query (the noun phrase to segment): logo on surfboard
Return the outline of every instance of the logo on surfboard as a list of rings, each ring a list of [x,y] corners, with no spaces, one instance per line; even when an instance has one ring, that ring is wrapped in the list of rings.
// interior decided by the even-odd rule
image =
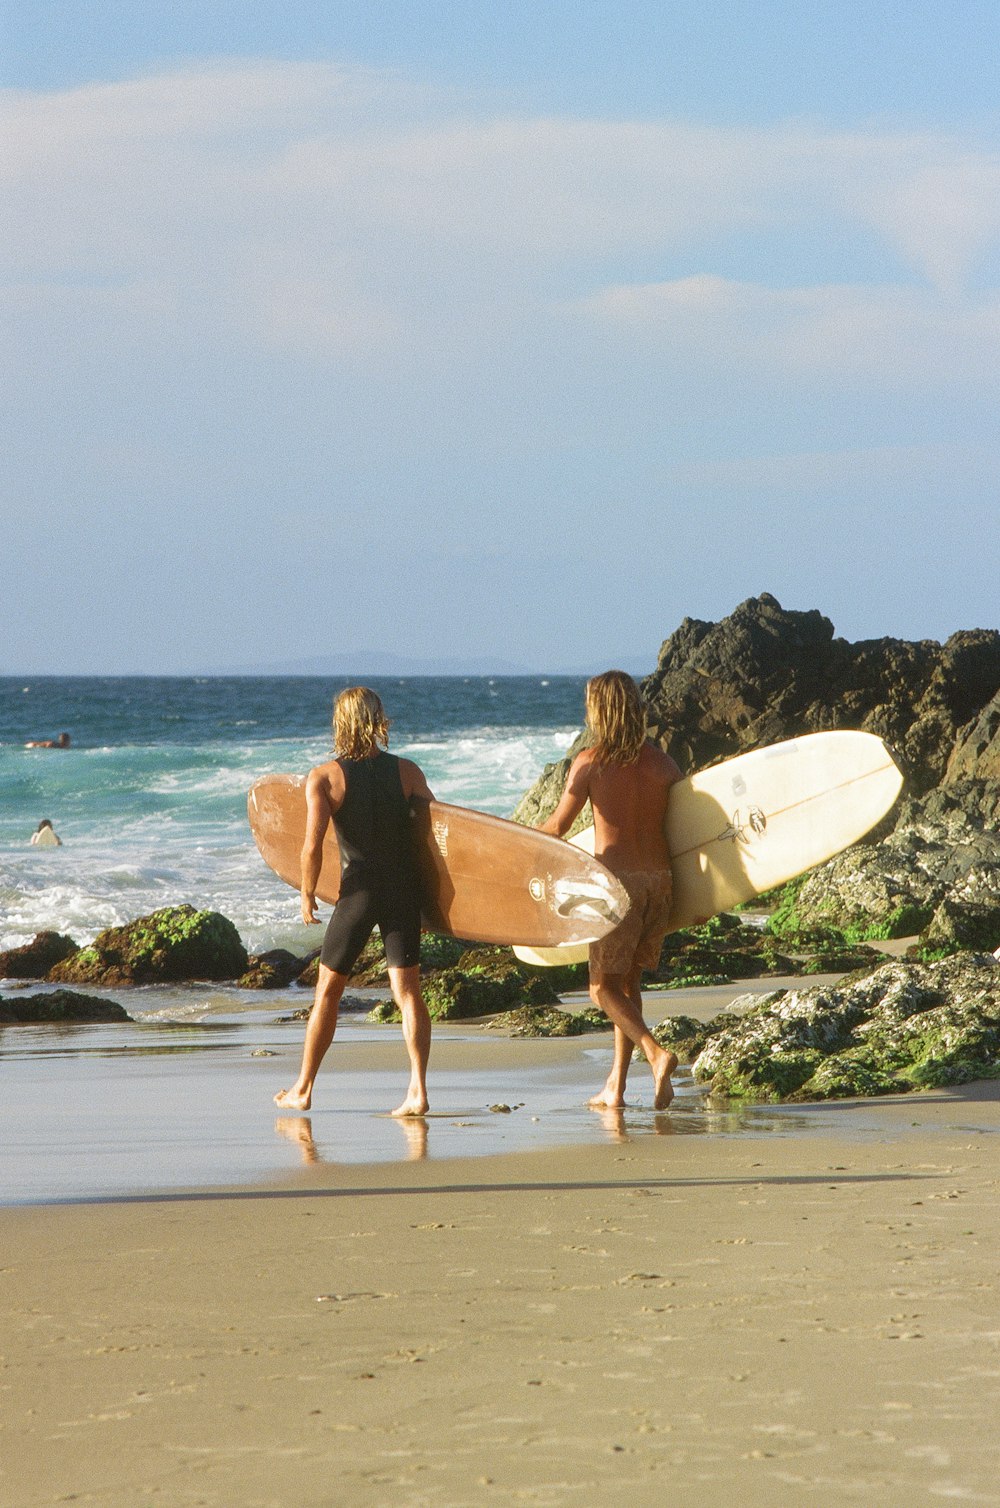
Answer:
[[[767,827],[767,815],[759,806],[753,806],[744,811],[740,809],[734,811],[730,824],[719,834],[716,841],[747,844],[754,838],[763,837]]]

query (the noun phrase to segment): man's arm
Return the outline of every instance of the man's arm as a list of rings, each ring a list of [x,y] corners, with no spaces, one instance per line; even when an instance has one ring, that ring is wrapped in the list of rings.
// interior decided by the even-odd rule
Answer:
[[[562,838],[570,828],[589,798],[589,780],[592,763],[591,751],[583,750],[576,758],[571,766],[560,801],[546,821],[539,825],[539,830]]]
[[[334,790],[334,777],[326,770],[318,768],[311,771],[306,783],[306,800],[307,806],[306,833],[300,859],[301,877],[300,899],[302,919],[307,924],[319,924],[320,919],[316,913],[315,892],[321,870],[323,840],[333,815],[342,803],[344,794],[343,779],[339,766],[335,766],[338,789]]]
[[[401,758],[399,762],[400,775],[404,793],[407,799],[415,797],[427,800],[434,800],[433,794],[429,787],[423,772],[417,764],[412,761]]]

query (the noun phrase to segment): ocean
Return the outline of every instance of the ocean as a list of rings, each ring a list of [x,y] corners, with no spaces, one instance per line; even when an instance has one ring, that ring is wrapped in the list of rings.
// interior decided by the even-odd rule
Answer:
[[[246,792],[257,776],[274,771],[304,772],[331,755],[331,701],[351,681],[314,677],[248,678],[7,678],[0,680],[0,950],[20,945],[44,929],[58,930],[85,944],[101,930],[169,904],[185,902],[222,912],[233,921],[251,953],[279,945],[304,952],[316,939],[298,920],[298,899],[263,865],[252,840],[246,818]],[[583,677],[417,678],[373,681],[392,719],[391,748],[421,764],[437,798],[507,817],[547,763],[563,756],[583,721]],[[54,849],[32,848],[28,840],[43,818],[50,819],[64,846]],[[65,730],[72,739],[68,750],[24,749],[27,740],[55,738]]]
[[[304,1028],[295,1015],[312,997],[298,986],[275,992],[196,984],[98,991],[126,1007],[128,1024],[0,1026],[0,1204],[135,1197],[285,1176],[303,1163],[357,1163],[489,1154],[552,1144],[670,1134],[797,1134],[824,1121],[783,1107],[713,1111],[682,1069],[671,1115],[652,1113],[649,1075],[637,1066],[629,1112],[595,1116],[585,1103],[605,1079],[611,1058],[611,1033],[565,1042],[504,1044],[475,1021],[435,1027],[428,1083],[434,1115],[420,1122],[397,1122],[385,1113],[403,1095],[407,1062],[398,1027],[368,1024],[369,993],[344,1010],[308,1116],[276,1115],[271,1095],[295,1080]],[[45,928],[67,933],[83,945],[101,930],[170,904],[187,902],[228,915],[251,953],[280,945],[302,954],[316,947],[322,934],[301,924],[297,894],[263,865],[245,817],[247,789],[264,772],[304,772],[330,755],[332,698],[349,681],[329,678],[7,678],[0,680],[0,948],[17,947]],[[584,678],[552,677],[373,679],[392,719],[391,747],[421,764],[438,798],[505,816],[547,764],[563,756],[582,724]],[[33,848],[29,838],[42,818],[50,818],[64,846]],[[70,733],[67,750],[25,749],[25,742]],[[732,990],[709,990],[710,1014],[724,1006]]]

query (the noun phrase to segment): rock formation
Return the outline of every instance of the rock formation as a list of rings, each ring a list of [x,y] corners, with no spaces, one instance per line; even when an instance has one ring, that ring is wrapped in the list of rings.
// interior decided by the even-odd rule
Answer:
[[[948,783],[971,778],[1000,782],[1000,694],[998,694],[959,732],[947,768],[945,778]]]
[[[907,642],[888,638],[854,643],[835,637],[833,624],[817,611],[785,611],[772,595],[749,599],[717,624],[687,618],[662,646],[656,671],[642,682],[652,735],[689,773],[751,749],[805,733],[840,728],[867,730],[885,739],[906,774],[909,793],[919,796],[938,785],[949,771],[956,780],[971,760],[980,775],[989,749],[996,751],[997,707],[991,723],[986,710],[1000,691],[1000,632],[982,630],[958,631],[942,645],[934,641]],[[584,742],[581,736],[566,760],[549,766],[515,812],[516,819],[535,826],[556,804],[571,757]],[[960,764],[949,766],[960,735],[970,748]]]
[[[249,959],[233,923],[216,911],[198,911],[189,904],[165,908],[121,927],[104,930],[89,947],[81,949],[50,969],[46,977],[56,982],[100,984],[111,986],[189,981],[235,979],[246,972]]]
[[[31,943],[0,953],[0,979],[44,979],[55,965],[78,951],[78,944],[68,936],[50,930],[37,933]]]
[[[97,997],[61,989],[45,993],[10,996],[0,1000],[0,1025],[8,1024],[69,1023],[75,1024],[117,1022],[127,1022],[131,1020],[124,1008],[117,1003]]]
[[[856,937],[893,937],[923,933],[927,947],[972,947],[990,952],[1000,944],[1000,783],[967,780],[935,789],[925,797],[904,802],[895,830],[879,843],[858,845],[842,853],[807,877],[799,889],[792,910],[777,927],[779,936],[791,928],[834,923]]]
[[[762,997],[742,997],[731,1004],[733,1015],[719,1019],[693,1064],[695,1081],[710,1083],[713,1096],[765,1101],[882,1095],[1000,1076],[1000,966],[992,957],[965,952],[930,966],[892,961],[861,978],[847,978],[838,986],[774,992]]]

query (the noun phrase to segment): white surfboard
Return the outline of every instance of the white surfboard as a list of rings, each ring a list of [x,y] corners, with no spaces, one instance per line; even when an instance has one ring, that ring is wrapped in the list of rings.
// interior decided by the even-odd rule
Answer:
[[[832,731],[806,735],[738,756],[679,781],[671,791],[665,827],[671,857],[674,887],[670,931],[696,925],[823,863],[865,835],[891,809],[902,787],[903,776],[880,738],[860,731]],[[531,948],[515,945],[515,955],[526,963],[550,966],[587,961],[588,947]],[[594,830],[591,826],[570,841],[593,853]]]

